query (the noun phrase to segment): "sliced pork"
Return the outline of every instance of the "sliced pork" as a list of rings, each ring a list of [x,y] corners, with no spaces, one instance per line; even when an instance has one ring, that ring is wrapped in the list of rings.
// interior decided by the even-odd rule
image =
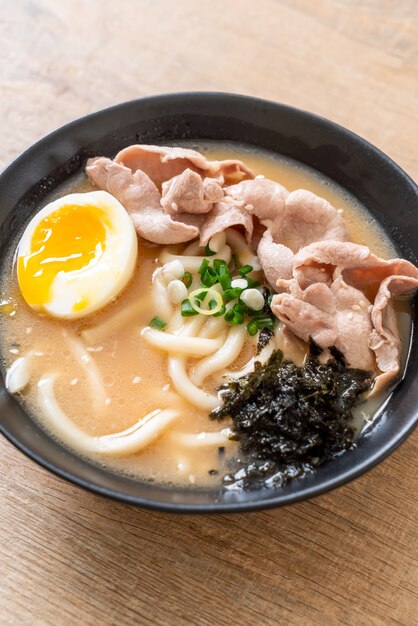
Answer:
[[[301,189],[290,193],[280,184],[265,178],[256,178],[226,188],[225,193],[244,205],[249,212],[257,217],[264,226],[270,230],[274,242],[283,244],[295,252],[301,248],[313,242],[327,240],[347,241],[348,237],[348,231],[343,219],[336,209],[327,201],[309,191]]]
[[[306,190],[298,190],[290,193],[281,185],[271,180],[257,177],[226,188],[225,193],[239,203],[267,229],[259,241],[257,252],[263,269],[271,286],[276,290],[276,281],[291,278],[291,265],[294,253],[312,242],[332,239],[344,242],[348,237],[348,231],[343,219],[334,207],[324,199]]]
[[[290,248],[278,243],[274,243],[270,229],[265,231],[258,245],[257,254],[262,268],[268,282],[275,291],[277,290],[277,281],[281,279],[287,280],[292,278],[293,261],[294,255]]]
[[[321,348],[329,348],[334,346],[343,353],[349,366],[373,372],[375,366],[373,353],[369,347],[369,338],[373,329],[369,311],[370,302],[367,301],[362,292],[348,285],[339,277],[329,286],[323,283],[316,283],[302,291],[294,278],[289,285],[290,293],[277,294],[273,298],[271,307],[276,316],[297,336],[307,342],[312,338]]]
[[[370,336],[369,345],[375,354],[377,365],[382,374],[377,377],[373,391],[376,393],[389,384],[398,374],[400,367],[400,351],[401,345],[392,298],[406,295],[418,286],[418,279],[404,276],[390,276],[382,281],[376,296],[371,314],[372,323],[374,328]]]
[[[133,173],[130,169],[110,159],[103,157],[88,160],[86,168],[86,173],[89,178],[97,187],[110,193],[121,202],[130,215],[138,234],[146,240],[159,244],[170,244],[186,242],[197,237],[200,230],[195,226],[186,224],[180,221],[175,221],[163,211],[160,202],[161,198],[160,193],[150,178],[143,171],[138,170]]]
[[[247,241],[250,241],[253,233],[253,224],[251,215],[244,209],[233,202],[228,201],[224,201],[215,204],[203,223],[200,232],[200,242],[202,246],[205,246],[213,236],[233,226],[242,226],[245,230]]]
[[[375,360],[374,369],[379,371],[373,390],[374,395],[397,377],[400,367],[400,341],[392,299],[409,293],[418,286],[418,269],[411,263],[402,259],[384,260],[371,253],[368,247],[349,242],[324,241],[309,245],[298,252],[293,258],[293,279],[278,279],[277,286],[287,291],[274,297],[272,303],[272,310],[293,333],[305,341],[311,336],[321,347],[327,348],[334,344],[344,355],[349,365],[363,369],[368,361],[366,354],[372,355]],[[330,305],[329,293],[335,297],[335,307]],[[369,329],[366,333],[365,317],[369,320]],[[337,331],[332,344],[332,331]],[[342,314],[341,302],[346,313]],[[311,298],[319,293],[319,298]]]
[[[129,168],[134,172],[139,169],[145,172],[160,189],[162,183],[180,174],[188,168],[203,176],[216,178],[223,182],[240,180],[254,177],[254,173],[239,160],[210,161],[202,154],[192,149],[177,147],[168,147],[149,145],[131,145],[119,152],[115,157],[115,161]]]
[[[218,202],[223,199],[224,193],[222,188],[215,179],[207,178],[204,179],[196,172],[188,168],[180,174],[162,184],[162,195],[161,204],[166,213],[173,215],[183,212],[197,214],[207,213],[211,210],[213,203]]]
[[[285,201],[288,192],[281,184],[265,178],[256,178],[253,180],[247,180],[240,183],[225,188],[225,193],[233,198],[238,202],[241,202],[250,213],[258,217],[261,223],[268,228],[272,228],[273,224],[281,220],[284,211]]]
[[[309,191],[300,189],[292,192],[286,196],[283,218],[272,226],[273,238],[287,246],[295,253],[304,247],[314,242],[327,240],[344,241],[348,240],[348,230],[342,217],[329,202]]]
[[[384,279],[392,275],[403,276],[414,278],[418,278],[418,269],[409,261],[402,259],[385,260],[374,255],[368,247],[350,242],[324,241],[319,241],[303,248],[295,256],[293,274],[303,288],[322,278],[322,282],[331,282],[337,267],[347,283],[362,290],[376,290]]]

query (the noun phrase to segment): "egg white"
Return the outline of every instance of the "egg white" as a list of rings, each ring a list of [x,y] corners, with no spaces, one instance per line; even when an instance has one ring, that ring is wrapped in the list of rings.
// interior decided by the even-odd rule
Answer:
[[[93,192],[69,194],[50,203],[38,212],[28,224],[18,245],[17,254],[18,259],[30,254],[32,238],[39,223],[49,215],[69,205],[84,205],[97,207],[106,213],[106,218],[110,226],[102,222],[106,232],[104,251],[87,265],[78,270],[68,271],[61,270],[56,275],[51,286],[49,302],[40,306],[27,302],[34,310],[45,312],[54,317],[64,319],[77,319],[91,314],[110,303],[124,288],[132,277],[136,264],[138,248],[137,236],[132,221],[124,207],[110,194],[104,191],[93,191]],[[80,300],[88,303],[80,310],[73,310]]]

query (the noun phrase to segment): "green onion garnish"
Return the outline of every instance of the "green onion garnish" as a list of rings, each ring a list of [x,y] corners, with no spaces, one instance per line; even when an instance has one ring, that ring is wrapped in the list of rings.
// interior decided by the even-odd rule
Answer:
[[[258,331],[258,327],[256,322],[252,321],[247,324],[247,331],[250,336],[254,336],[256,335]]]
[[[211,299],[209,303],[209,308],[212,312],[215,308],[217,312],[213,313],[213,317],[218,317],[224,314],[226,309],[224,304],[221,304],[221,308],[219,308],[219,304],[215,299]]]
[[[241,302],[237,302],[233,307],[234,312],[242,314],[244,314],[247,312],[247,308],[245,304]]]
[[[224,291],[224,302],[227,303],[234,299],[239,297],[243,290],[242,288],[236,287],[234,288],[229,288]]]
[[[220,310],[215,313],[213,313],[213,317],[217,317],[221,316],[225,313],[226,309],[225,305],[223,303],[220,309]]]
[[[225,290],[231,287],[231,278],[230,271],[225,261],[220,259],[215,259],[213,262],[213,267],[215,272],[217,276],[218,281],[221,285],[224,290]]]
[[[219,271],[221,267],[227,267],[227,266],[226,262],[222,259],[215,259],[213,262],[213,266],[216,272],[219,274]]]
[[[149,323],[150,326],[156,329],[160,330],[164,329],[167,325],[167,322],[166,322],[159,317],[157,316],[155,316]]]
[[[188,317],[197,315],[198,313],[192,306],[188,298],[182,301],[181,310],[181,315],[184,317]]]
[[[226,322],[232,325],[236,325],[240,324],[244,322],[244,315],[245,314],[234,311],[234,309],[231,309],[225,313],[225,317],[224,318]]]
[[[221,311],[223,306],[223,300],[221,295],[213,288],[204,288],[202,289],[196,289],[190,294],[189,299],[190,304],[195,311],[204,315],[215,315]]]
[[[248,288],[254,288],[258,286],[259,286],[259,282],[253,279],[247,275],[245,278],[246,279],[248,284]]]
[[[264,310],[264,309],[256,311],[254,310],[249,309],[249,314],[253,320],[255,320],[267,317],[266,313]]]
[[[253,271],[253,266],[247,264],[247,265],[242,266],[239,268],[238,269],[238,273],[242,276],[244,276],[250,272]]]
[[[205,247],[205,256],[212,256],[216,254],[216,252],[212,251],[209,246],[209,242]]]
[[[218,273],[218,280],[224,290],[224,291],[230,288],[231,288],[231,277],[230,272],[227,266],[222,266]]]
[[[198,289],[193,292],[193,296],[197,301],[202,302],[205,298],[207,294],[207,289],[198,290],[200,289]]]
[[[257,325],[258,329],[266,328],[273,329],[274,327],[274,322],[273,318],[269,317],[264,317],[253,320],[256,325]]]
[[[188,289],[191,286],[193,278],[191,273],[186,271],[181,279],[182,281]]]
[[[205,271],[210,265],[210,263],[207,259],[203,259],[201,264],[198,270],[199,275],[202,275]]]
[[[206,287],[210,287],[217,283],[218,281],[218,277],[214,269],[209,267],[207,267],[201,275],[201,280],[202,284]]]

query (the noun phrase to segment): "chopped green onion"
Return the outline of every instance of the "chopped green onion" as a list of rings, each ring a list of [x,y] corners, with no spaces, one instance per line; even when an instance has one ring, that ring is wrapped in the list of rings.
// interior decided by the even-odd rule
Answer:
[[[227,303],[234,299],[239,297],[243,290],[242,288],[237,287],[235,288],[229,288],[224,291],[224,302]]]
[[[222,267],[218,274],[218,280],[224,290],[224,291],[230,288],[231,288],[231,276],[228,267],[224,266],[226,267]]]
[[[212,256],[216,254],[216,252],[212,251],[209,246],[209,242],[205,247],[205,256]]]
[[[248,288],[254,288],[258,286],[259,286],[259,282],[253,279],[247,275],[245,278],[246,279],[248,284]]]
[[[198,289],[193,292],[194,298],[200,302],[201,302],[205,299],[207,294],[207,290],[203,288],[199,289]]]
[[[208,267],[210,266],[210,262],[206,259],[203,259],[198,271],[199,275],[203,275],[203,274]]]
[[[272,300],[274,296],[274,294],[270,293],[272,294],[269,294],[267,299],[269,304],[271,304]]]
[[[249,311],[249,315],[251,316],[253,320],[255,320],[267,317],[265,310],[264,311],[264,308],[260,310],[254,310],[250,309]]]
[[[237,302],[233,307],[234,312],[242,314],[244,314],[247,312],[247,308],[245,304],[240,302]]]
[[[247,264],[239,268],[238,269],[238,273],[242,276],[244,276],[250,272],[253,271],[253,266]]]
[[[247,324],[247,329],[248,333],[250,336],[254,336],[256,335],[258,331],[258,327],[256,322],[252,321]]]
[[[202,289],[200,288],[193,291],[189,296],[191,305],[194,310],[198,313],[205,315],[214,315],[222,309],[223,305],[223,301],[222,297],[215,289],[211,288],[206,288]],[[207,299],[208,303],[208,308],[204,308],[198,303],[204,304]],[[211,301],[215,301],[216,306],[211,305]],[[211,298],[208,300],[208,299],[208,295]]]
[[[215,259],[213,262],[213,266],[216,272],[219,274],[219,271],[221,267],[227,267],[225,260],[221,259]]]
[[[224,290],[225,290],[231,287],[231,278],[230,271],[225,261],[220,259],[215,259],[213,262],[213,267],[217,275],[218,281],[221,285]]]
[[[211,314],[214,316],[212,317],[217,317],[221,316],[225,313],[226,309],[225,305],[223,303],[220,310],[215,313]]]
[[[229,309],[231,310],[227,311],[224,318],[226,322],[232,325],[236,325],[240,324],[244,322],[244,314],[234,311],[234,309]]]
[[[156,329],[160,330],[164,329],[167,325],[167,322],[166,322],[159,317],[157,316],[155,316],[149,323],[150,326]]]
[[[206,287],[210,287],[217,283],[218,281],[218,277],[214,269],[209,267],[204,270],[201,276],[201,280],[202,284]]]
[[[182,281],[188,289],[191,286],[193,278],[191,273],[186,271],[181,279]]]
[[[182,301],[181,310],[181,315],[184,317],[188,317],[197,315],[198,313],[192,306],[188,298]]]
[[[273,329],[274,327],[274,322],[273,318],[269,317],[263,317],[255,320],[253,320],[259,329],[266,328]]]

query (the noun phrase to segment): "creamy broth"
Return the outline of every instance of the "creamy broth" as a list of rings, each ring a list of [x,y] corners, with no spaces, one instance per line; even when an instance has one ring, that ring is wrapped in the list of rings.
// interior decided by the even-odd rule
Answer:
[[[3,363],[6,368],[18,357],[31,352],[35,366],[30,382],[21,395],[21,400],[29,412],[42,423],[42,415],[37,402],[36,385],[40,375],[57,372],[56,396],[62,409],[74,423],[90,435],[110,434],[128,428],[144,415],[156,409],[177,408],[180,415],[172,427],[153,444],[140,453],[117,459],[95,457],[95,461],[115,470],[156,482],[209,486],[217,484],[229,458],[237,453],[237,442],[228,442],[225,446],[191,447],[180,440],[183,433],[217,432],[229,425],[208,420],[208,411],[194,407],[176,393],[168,375],[166,355],[150,346],[141,335],[141,330],[155,314],[150,296],[153,272],[157,269],[161,246],[140,243],[137,267],[134,277],[121,296],[103,310],[83,320],[72,322],[57,321],[35,313],[26,305],[19,292],[13,265],[13,250],[18,242],[17,237],[4,264],[1,292],[16,303],[16,314],[11,317],[2,314],[0,323]],[[396,253],[384,233],[363,207],[341,188],[312,170],[289,160],[241,146],[208,144],[196,146],[210,159],[240,158],[256,173],[277,181],[289,189],[305,188],[325,198],[342,212],[350,231],[351,241],[367,245],[378,255],[388,259]],[[73,339],[81,335],[92,363],[97,367],[103,382],[106,401],[99,411],[94,408],[97,398],[92,392],[86,375],[75,358]],[[76,191],[89,191],[93,188],[82,175],[56,190],[48,200]],[[361,405],[356,411],[357,428],[370,420],[384,397]],[[106,330],[105,323],[134,306],[138,308],[134,318],[116,331]],[[239,358],[230,369],[239,370],[254,351],[254,340],[249,337]],[[409,331],[408,307],[403,304],[398,306],[404,345]],[[222,376],[208,378],[206,389],[213,393],[222,382]],[[177,252],[186,246],[179,246],[171,249]]]

